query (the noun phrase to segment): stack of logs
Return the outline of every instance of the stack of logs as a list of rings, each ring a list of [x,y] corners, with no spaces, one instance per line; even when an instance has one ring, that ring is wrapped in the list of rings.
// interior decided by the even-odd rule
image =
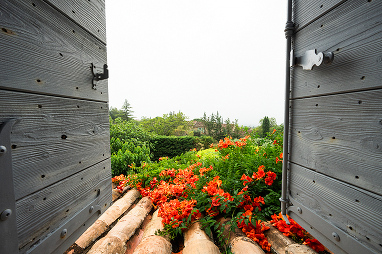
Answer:
[[[173,254],[172,245],[168,237],[156,235],[156,231],[163,229],[163,225],[156,209],[151,216],[153,205],[149,197],[144,197],[137,202],[140,194],[136,189],[131,189],[125,188],[122,194],[113,188],[113,199],[114,203],[105,213],[100,216],[96,222],[85,231],[82,235],[65,253],[66,254],[144,254]],[[184,233],[184,248],[178,253],[187,254],[216,254],[221,253],[219,249],[201,228],[200,223],[194,222]],[[226,248],[229,247],[233,253],[238,254],[242,253],[249,254],[265,254],[259,245],[246,236],[240,229],[236,229],[235,232],[229,232],[228,224],[223,229],[223,236],[226,241]],[[269,242],[272,246],[272,252],[278,254],[284,253],[293,254],[307,253],[308,254],[313,254],[317,253],[307,246],[296,244],[277,230],[271,224],[270,229],[266,231],[266,236]],[[226,219],[220,219],[221,225],[225,225]]]

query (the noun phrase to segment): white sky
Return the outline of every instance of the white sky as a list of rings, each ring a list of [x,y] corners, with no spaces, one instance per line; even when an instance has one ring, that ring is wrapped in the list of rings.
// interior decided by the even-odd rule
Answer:
[[[286,40],[283,32],[286,20],[286,0],[262,1],[256,0],[106,0],[108,63],[110,73],[109,84],[109,105],[120,109],[126,98],[131,105],[135,118],[160,116],[171,111],[181,111],[191,119],[202,117],[205,111],[208,116],[218,111],[223,118],[238,119],[239,125],[256,126],[264,116],[275,117],[278,124],[283,123],[284,104],[285,48]]]

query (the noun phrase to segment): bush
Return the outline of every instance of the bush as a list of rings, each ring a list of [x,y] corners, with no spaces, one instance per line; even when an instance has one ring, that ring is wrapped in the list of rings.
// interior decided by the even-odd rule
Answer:
[[[270,252],[270,247],[262,233],[266,228],[257,220],[269,220],[274,213],[278,213],[280,209],[279,199],[281,186],[282,150],[282,133],[275,130],[264,138],[259,138],[255,136],[234,140],[226,138],[212,148],[199,151],[193,149],[173,158],[163,157],[158,161],[145,164],[139,168],[134,168],[135,174],[131,174],[127,177],[129,185],[137,188],[143,196],[150,196],[154,204],[160,208],[160,212],[165,223],[164,230],[159,234],[167,234],[173,237],[182,233],[182,229],[187,228],[192,221],[199,218],[207,234],[216,234],[219,241],[218,222],[219,215],[231,219],[230,226],[232,230],[236,227],[245,229],[247,236],[256,241],[266,250]],[[182,142],[174,137],[171,142]],[[187,142],[191,145],[192,138],[188,137]],[[171,139],[159,139],[164,143]]]
[[[197,141],[196,137],[190,136],[179,136],[181,137],[173,136],[159,136],[151,138],[151,141],[153,145],[154,149],[152,150],[153,154],[153,160],[157,160],[161,157],[173,157],[181,154],[194,148],[195,148],[196,142]]]
[[[151,145],[150,141],[153,136],[138,126],[134,121],[124,121],[120,118],[118,118],[113,121],[110,121],[110,136],[111,158],[112,174],[113,176],[122,174],[126,174],[130,172],[129,165],[134,166],[141,166],[142,162],[150,162],[151,156]]]
[[[130,168],[136,166],[140,167],[145,162],[150,162],[150,151],[149,147],[145,145],[141,146],[137,146],[132,142],[127,141],[122,144],[120,149],[116,152],[112,153],[111,158],[112,175],[114,176],[122,174],[126,174],[130,172]],[[116,142],[122,143],[117,137]]]

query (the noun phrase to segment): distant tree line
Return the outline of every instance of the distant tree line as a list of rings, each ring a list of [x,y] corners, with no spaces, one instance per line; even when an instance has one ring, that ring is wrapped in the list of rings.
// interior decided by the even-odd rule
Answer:
[[[283,125],[277,125],[275,118],[266,116],[260,120],[259,126],[252,128],[238,125],[238,120],[231,121],[228,117],[225,121],[218,111],[216,114],[212,113],[209,117],[206,113],[200,118],[190,121],[184,113],[180,112],[176,113],[172,112],[153,118],[144,117],[140,120],[135,120],[133,114],[134,112],[129,102],[125,100],[121,110],[114,107],[110,108],[109,113],[111,120],[121,119],[123,121],[134,121],[135,124],[138,125],[149,133],[167,136],[198,136],[207,135],[212,137],[217,141],[225,137],[240,138],[252,132],[260,137],[266,137],[268,133],[274,131],[272,129],[283,130]],[[194,123],[200,123],[203,127],[203,131],[194,128]]]

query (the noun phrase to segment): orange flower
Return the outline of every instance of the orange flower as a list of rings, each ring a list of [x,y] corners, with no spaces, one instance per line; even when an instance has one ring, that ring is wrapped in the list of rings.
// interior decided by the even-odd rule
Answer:
[[[277,177],[276,173],[269,171],[267,172],[267,176],[265,180],[265,184],[269,185],[270,186],[271,186],[273,182],[276,178]]]
[[[253,173],[252,178],[253,178],[257,180],[258,180],[262,179],[265,175],[264,169],[265,167],[266,166],[262,165],[260,167],[259,165],[258,171]]]
[[[316,239],[308,239],[310,238],[306,239],[303,243],[305,245],[307,245],[317,252],[320,252],[325,250],[325,247]]]
[[[248,183],[252,182],[253,180],[252,181],[251,177],[247,176],[244,174],[243,174],[240,180],[244,180],[243,184],[244,186]]]

